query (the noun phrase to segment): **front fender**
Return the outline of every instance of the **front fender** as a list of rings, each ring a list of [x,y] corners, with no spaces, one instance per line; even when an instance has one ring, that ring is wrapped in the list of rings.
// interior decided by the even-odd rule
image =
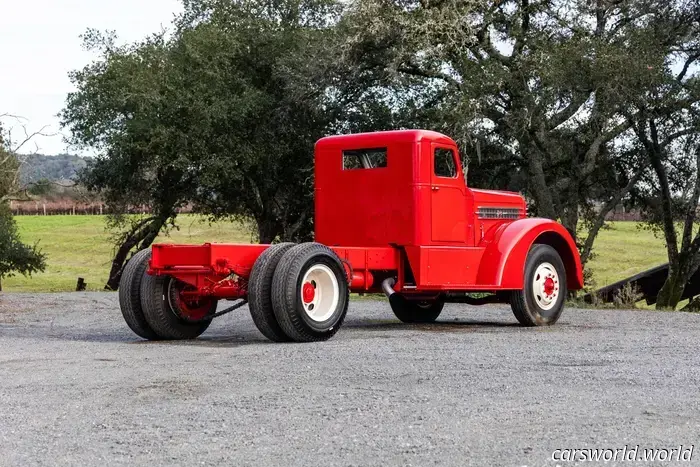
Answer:
[[[491,235],[487,234],[481,243],[486,246],[477,275],[477,284],[482,285],[494,285],[501,289],[509,289],[518,290],[523,288],[525,266],[528,253],[534,243],[548,244],[557,250],[565,266],[567,279],[567,286],[569,290],[577,290],[583,288],[583,277],[580,257],[575,242],[567,230],[560,224],[549,219],[537,218],[527,218],[518,220],[498,227]]]

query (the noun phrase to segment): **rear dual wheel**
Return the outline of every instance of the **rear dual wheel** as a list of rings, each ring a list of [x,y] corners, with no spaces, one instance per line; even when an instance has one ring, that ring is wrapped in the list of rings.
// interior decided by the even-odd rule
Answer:
[[[148,323],[145,316],[141,303],[141,282],[146,273],[151,254],[151,249],[145,249],[133,255],[124,268],[120,281],[119,288],[119,298],[120,308],[127,324],[132,331],[140,337],[151,340],[158,339],[158,336]]]
[[[120,281],[119,294],[120,307],[125,320],[130,329],[140,337],[150,340],[169,340],[194,339],[203,333],[209,326],[211,321],[205,319],[216,311],[217,301],[210,298],[200,298],[193,294],[193,288],[167,276],[151,276],[146,273],[151,254],[150,248],[135,254],[126,265]]]
[[[282,243],[268,247],[258,258],[254,264],[249,280],[248,295],[249,309],[254,323],[260,332],[271,341],[278,342],[286,342],[292,339],[283,331],[275,316],[272,303],[272,282],[275,271],[282,257],[290,248],[294,247],[294,243]]]
[[[145,316],[148,323],[158,336],[159,339],[168,340],[186,340],[198,338],[211,325],[211,321],[205,318],[215,313],[218,304],[217,300],[210,298],[198,298],[192,295],[192,289],[185,284],[168,276],[157,276],[145,275],[141,283],[141,301]]]
[[[274,314],[283,332],[293,341],[302,342],[321,341],[329,339],[337,332],[345,319],[349,302],[349,286],[345,268],[333,250],[319,243],[304,243],[290,248],[281,258],[274,274],[271,290],[272,303]]]
[[[249,304],[253,321],[263,335],[276,342],[298,341],[305,342],[327,340],[337,332],[346,315],[349,299],[349,290],[345,269],[336,254],[329,248],[317,243],[306,243],[298,245],[285,243],[272,246],[265,250],[255,262],[249,282]]]

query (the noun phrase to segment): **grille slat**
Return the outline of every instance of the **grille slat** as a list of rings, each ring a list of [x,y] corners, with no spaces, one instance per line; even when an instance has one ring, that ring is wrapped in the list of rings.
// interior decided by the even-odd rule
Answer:
[[[479,207],[477,210],[477,215],[479,219],[516,219],[520,218],[522,214],[522,210],[518,208],[494,207]]]

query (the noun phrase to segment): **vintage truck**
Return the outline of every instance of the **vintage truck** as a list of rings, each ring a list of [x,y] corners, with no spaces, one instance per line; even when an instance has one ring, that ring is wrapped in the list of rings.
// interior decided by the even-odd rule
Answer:
[[[128,326],[144,339],[194,339],[203,333],[214,318],[248,303],[254,323],[265,337],[277,342],[293,341],[304,342],[330,339],[340,328],[348,311],[349,293],[385,293],[396,317],[404,323],[428,323],[437,320],[446,302],[488,303],[496,301],[509,302],[518,321],[525,326],[553,325],[562,313],[568,290],[582,289],[583,281],[579,254],[571,235],[558,223],[548,219],[526,218],[526,200],[516,193],[468,189],[455,142],[445,135],[426,130],[402,130],[325,137],[315,145],[315,242],[298,244],[282,243],[271,245],[235,244],[178,245],[157,244],[134,255],[124,269],[119,291],[120,307]],[[217,313],[218,300],[238,300],[234,305]]]

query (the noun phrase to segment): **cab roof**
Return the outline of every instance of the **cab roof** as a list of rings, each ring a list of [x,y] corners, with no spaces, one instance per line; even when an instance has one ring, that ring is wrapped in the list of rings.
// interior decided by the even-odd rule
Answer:
[[[331,147],[345,147],[349,148],[372,147],[384,146],[394,143],[417,143],[425,139],[444,144],[456,144],[453,140],[446,135],[430,130],[411,129],[407,130],[397,130],[350,134],[330,136],[320,139],[316,144],[316,148]]]

